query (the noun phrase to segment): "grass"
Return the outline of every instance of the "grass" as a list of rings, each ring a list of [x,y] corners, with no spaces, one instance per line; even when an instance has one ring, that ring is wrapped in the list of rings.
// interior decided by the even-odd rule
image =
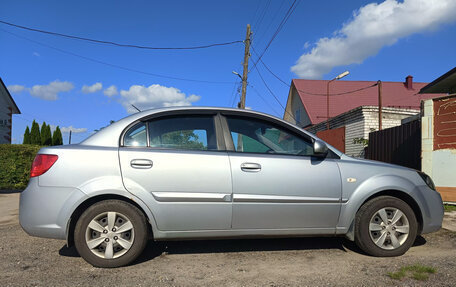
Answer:
[[[447,212],[456,211],[456,205],[454,205],[444,204],[444,211]]]
[[[388,272],[387,275],[391,278],[397,280],[401,280],[406,277],[408,277],[412,278],[416,280],[423,281],[427,280],[429,278],[429,274],[433,274],[436,273],[436,269],[432,267],[422,265],[418,264],[414,264],[416,265],[411,265],[403,267],[398,271],[396,272]]]

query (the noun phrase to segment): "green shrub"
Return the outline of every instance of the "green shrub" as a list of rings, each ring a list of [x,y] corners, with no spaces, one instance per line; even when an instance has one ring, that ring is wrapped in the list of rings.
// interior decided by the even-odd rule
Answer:
[[[34,158],[41,146],[33,145],[0,144],[0,189],[15,189],[13,190],[23,189],[27,186],[29,178],[30,170]]]

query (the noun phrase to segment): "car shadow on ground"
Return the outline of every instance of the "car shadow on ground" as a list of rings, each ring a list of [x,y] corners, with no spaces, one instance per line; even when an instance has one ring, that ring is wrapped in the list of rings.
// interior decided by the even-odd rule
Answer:
[[[332,249],[347,252],[349,251],[368,256],[367,254],[357,247],[355,243],[342,237],[311,237],[307,238],[283,238],[261,239],[241,239],[219,240],[201,240],[179,241],[159,241],[155,242],[150,240],[141,256],[130,265],[134,265],[149,261],[163,254],[193,254],[216,253],[258,252],[269,251],[328,250]],[[59,251],[59,255],[67,257],[80,257],[74,246],[68,248],[65,244]],[[420,246],[426,244],[426,240],[422,236],[418,236],[412,246]]]

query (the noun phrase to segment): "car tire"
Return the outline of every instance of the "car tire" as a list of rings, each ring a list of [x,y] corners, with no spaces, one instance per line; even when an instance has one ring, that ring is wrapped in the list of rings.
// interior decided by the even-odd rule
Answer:
[[[95,267],[113,268],[127,265],[134,261],[142,252],[147,244],[148,236],[148,231],[146,218],[142,212],[136,206],[120,200],[106,200],[94,204],[84,211],[77,222],[75,227],[74,238],[76,248],[82,258]]]
[[[388,257],[399,256],[405,253],[413,244],[416,238],[418,226],[415,214],[409,205],[401,199],[390,196],[379,196],[365,203],[359,210],[356,215],[355,222],[355,241],[359,248],[370,255],[380,257]]]

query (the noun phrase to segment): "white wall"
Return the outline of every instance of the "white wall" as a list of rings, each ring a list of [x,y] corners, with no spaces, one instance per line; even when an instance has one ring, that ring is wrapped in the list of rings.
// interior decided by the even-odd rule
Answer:
[[[422,126],[422,171],[431,176],[434,182],[437,187],[456,187],[456,149],[444,149],[434,150],[433,142],[434,138],[434,124],[433,122],[434,118],[433,99],[424,101],[423,108],[424,106],[423,117],[421,118]]]

